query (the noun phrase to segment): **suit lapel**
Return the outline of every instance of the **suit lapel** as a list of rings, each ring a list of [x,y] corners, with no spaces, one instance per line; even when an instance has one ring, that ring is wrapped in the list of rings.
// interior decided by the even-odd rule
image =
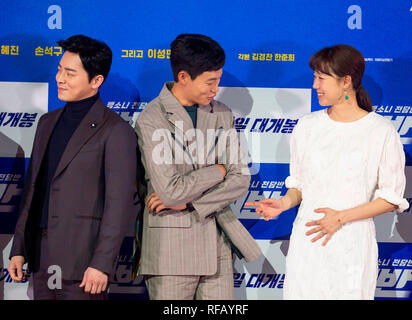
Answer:
[[[194,170],[195,168],[194,161],[188,149],[188,142],[186,138],[185,140],[185,135],[190,129],[194,130],[193,123],[189,115],[184,108],[168,88],[173,83],[166,83],[161,91],[159,95],[159,100],[162,111],[165,117],[169,124],[169,128],[164,128],[170,130],[173,139],[177,148],[181,148],[182,150],[190,160],[193,165]],[[175,155],[180,151],[175,149]]]
[[[207,160],[210,155],[215,149],[217,142],[217,138],[218,134],[217,129],[217,117],[212,111],[211,105],[207,105],[203,106],[199,106],[197,116],[197,128],[203,136],[203,141],[198,141],[197,147],[204,149],[198,154],[202,155],[202,159],[198,159],[200,163],[205,165],[209,163]],[[214,164],[214,158],[209,159],[213,162]],[[209,133],[207,132],[209,128]]]
[[[198,109],[197,118],[197,129],[203,134],[203,142],[201,137],[195,140],[197,144],[196,148],[201,148],[204,150],[197,150],[196,153],[202,155],[200,159],[194,159],[188,149],[189,144],[185,135],[190,129],[194,130],[193,123],[189,115],[170,90],[172,83],[166,83],[159,95],[160,103],[164,114],[170,125],[170,129],[173,138],[176,142],[177,146],[182,147],[183,149],[192,161],[195,169],[199,168],[199,164],[207,164],[206,159],[209,153],[213,152],[217,142],[218,130],[213,132],[213,139],[208,139],[207,133],[207,129],[216,130],[217,121],[217,117],[213,112],[211,105],[200,105]]]
[[[176,129],[186,133],[190,129],[194,129],[192,121],[189,115],[184,108],[176,98],[167,87],[171,85],[168,83],[164,85],[164,86],[159,95],[160,102],[163,108],[162,112],[163,111],[167,120],[168,120],[172,128],[177,135]]]
[[[39,141],[38,145],[37,154],[34,155],[36,160],[33,167],[33,172],[38,172],[48,145],[51,135],[60,117],[63,112],[64,108],[60,108],[55,111],[45,115],[46,119],[44,119],[44,125],[38,128],[39,132]]]
[[[104,116],[105,107],[103,103],[100,98],[99,98],[82,120],[78,127],[73,134],[67,145],[58,165],[55,173],[54,178],[60,174],[67,166],[77,154],[82,147],[93,135],[99,131],[106,119]]]

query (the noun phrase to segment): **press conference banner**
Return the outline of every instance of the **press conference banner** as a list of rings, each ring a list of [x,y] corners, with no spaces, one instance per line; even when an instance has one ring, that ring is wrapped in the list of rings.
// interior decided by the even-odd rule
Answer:
[[[361,51],[365,58],[366,68],[363,85],[370,94],[375,112],[391,120],[401,137],[405,152],[407,183],[405,197],[412,204],[412,38],[412,2],[404,0],[372,0],[336,1],[318,0],[196,1],[182,0],[173,2],[133,0],[115,1],[43,0],[3,1],[0,13],[0,247],[0,299],[32,299],[32,291],[28,282],[13,283],[7,270],[9,253],[28,162],[38,121],[43,114],[63,106],[64,102],[58,100],[55,76],[63,52],[56,42],[75,34],[83,34],[105,41],[113,50],[113,64],[108,78],[99,92],[106,106],[118,113],[133,126],[138,116],[148,103],[157,96],[164,83],[172,80],[170,65],[170,43],[179,33],[199,33],[207,35],[218,41],[224,49],[227,57],[217,99],[225,103],[233,110],[237,130],[247,146],[252,177],[248,193],[232,205],[236,215],[260,245],[264,255],[252,264],[237,259],[234,264],[234,282],[235,298],[240,300],[281,299],[285,272],[285,259],[296,208],[284,213],[276,220],[265,221],[244,205],[245,201],[254,201],[269,197],[279,197],[287,192],[284,182],[289,173],[289,142],[294,126],[304,114],[321,109],[312,86],[314,74],[307,64],[311,55],[323,47],[338,44],[349,44]],[[375,218],[379,253],[379,270],[375,299],[410,299],[412,290],[412,214],[409,208],[405,213],[388,213]],[[116,269],[115,282],[110,286],[109,299],[149,299],[142,277],[131,281],[131,256],[133,249],[133,233],[125,235]]]

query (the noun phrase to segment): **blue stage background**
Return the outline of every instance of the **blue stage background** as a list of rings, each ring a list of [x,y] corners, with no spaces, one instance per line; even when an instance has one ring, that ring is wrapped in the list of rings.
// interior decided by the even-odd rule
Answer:
[[[391,119],[401,136],[407,161],[407,187],[405,195],[410,203],[412,198],[412,40],[412,2],[402,0],[364,0],[346,1],[308,0],[206,1],[202,3],[188,0],[174,1],[85,1],[38,1],[5,1],[0,12],[0,245],[3,253],[0,269],[0,299],[26,299],[31,296],[28,284],[13,284],[7,272],[8,252],[16,221],[17,209],[37,121],[43,113],[61,107],[64,103],[58,100],[55,76],[62,52],[56,42],[75,34],[83,34],[105,41],[113,51],[112,69],[100,92],[104,102],[133,125],[133,121],[148,102],[157,96],[164,82],[172,80],[169,57],[171,41],[180,33],[203,33],[217,40],[225,50],[227,59],[221,82],[221,98],[234,110],[236,117],[252,120],[241,131],[247,134],[253,132],[253,123],[261,114],[281,113],[283,118],[299,119],[291,110],[297,105],[301,114],[321,109],[312,86],[313,76],[308,64],[310,56],[322,47],[342,43],[354,46],[363,53],[367,64],[363,84],[370,95],[376,112]],[[235,291],[237,299],[281,299],[285,256],[292,225],[296,210],[291,210],[279,219],[267,223],[242,206],[246,200],[271,195],[281,196],[286,190],[283,182],[288,173],[288,160],[279,159],[279,154],[288,155],[287,143],[290,133],[286,130],[273,133],[273,140],[280,145],[272,151],[268,145],[262,143],[262,152],[252,156],[252,162],[259,167],[252,178],[249,194],[232,205],[240,219],[259,243],[265,254],[264,260],[250,265],[240,261],[235,262]],[[412,223],[411,208],[402,214],[390,213],[375,219],[380,252],[378,284],[376,299],[409,299],[412,288]],[[117,281],[111,288],[110,299],[148,299],[141,276],[132,282],[130,258],[132,245],[131,238],[125,237],[116,275]],[[274,92],[284,93],[285,100],[277,101],[257,102],[257,91],[269,96]],[[309,97],[303,102],[296,98],[300,93]],[[243,95],[233,94],[238,88]]]

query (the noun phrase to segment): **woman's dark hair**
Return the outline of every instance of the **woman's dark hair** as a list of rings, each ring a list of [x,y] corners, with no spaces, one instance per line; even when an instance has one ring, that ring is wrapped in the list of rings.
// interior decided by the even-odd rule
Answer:
[[[193,80],[199,75],[207,71],[216,71],[222,68],[225,62],[225,55],[224,51],[216,41],[204,35],[198,34],[180,34],[171,44],[171,53],[170,58],[173,75],[175,81],[178,82],[178,73],[183,70],[187,72]]]
[[[321,72],[330,75],[335,75],[339,77],[343,77],[348,75],[351,76],[353,88],[356,92],[356,97],[358,105],[363,109],[369,112],[372,112],[372,102],[367,92],[363,87],[361,83],[365,68],[365,61],[363,55],[356,49],[348,45],[336,45],[331,47],[326,47],[317,52],[310,58],[309,65],[312,70]]]
[[[97,75],[102,75],[105,81],[110,70],[112,61],[112,52],[108,45],[103,42],[99,41],[83,35],[74,35],[65,40],[61,40],[57,42],[64,50],[69,52],[78,53],[84,68],[88,74],[89,82]]]

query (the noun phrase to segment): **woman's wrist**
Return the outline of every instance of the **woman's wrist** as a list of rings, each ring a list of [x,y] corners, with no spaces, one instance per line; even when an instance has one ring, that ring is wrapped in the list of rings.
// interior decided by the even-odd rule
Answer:
[[[345,225],[345,224],[350,221],[348,221],[348,210],[343,210],[339,212],[338,217],[338,222],[341,226]]]
[[[291,208],[292,204],[290,198],[286,195],[280,198],[280,199],[282,211],[285,211]]]
[[[344,223],[341,217],[338,217],[337,222],[339,223],[340,227],[343,227]]]

